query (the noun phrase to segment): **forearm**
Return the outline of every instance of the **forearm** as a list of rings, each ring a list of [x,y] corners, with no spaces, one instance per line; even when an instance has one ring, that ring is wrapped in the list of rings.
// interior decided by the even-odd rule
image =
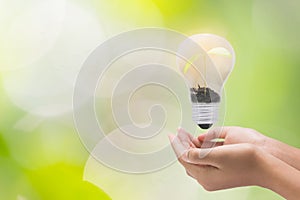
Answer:
[[[292,167],[281,160],[271,155],[265,154],[267,155],[263,155],[263,172],[261,172],[265,174],[264,181],[260,185],[264,187],[270,189],[279,194],[285,198],[289,200],[298,200],[300,195],[300,171]]]
[[[300,171],[300,149],[293,147],[281,142],[271,138],[267,138],[266,140],[266,144],[264,146],[265,150],[274,156],[278,158],[296,169]]]

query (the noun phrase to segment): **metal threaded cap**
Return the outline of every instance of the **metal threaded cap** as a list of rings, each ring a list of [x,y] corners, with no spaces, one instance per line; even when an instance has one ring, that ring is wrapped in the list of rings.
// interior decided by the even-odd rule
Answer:
[[[219,108],[220,104],[219,102],[215,103],[197,103],[193,102],[192,105],[192,118],[195,123],[198,124],[199,127],[203,129],[207,129],[211,127],[218,119]]]

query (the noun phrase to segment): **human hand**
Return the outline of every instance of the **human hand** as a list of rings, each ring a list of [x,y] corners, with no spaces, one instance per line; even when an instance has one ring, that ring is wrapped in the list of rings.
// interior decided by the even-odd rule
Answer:
[[[246,143],[255,145],[257,147],[261,148],[265,151],[300,171],[300,150],[276,140],[268,137],[262,134],[255,130],[247,128],[237,127],[219,127],[210,130],[203,134],[198,136],[197,139],[193,139],[194,145],[199,148],[210,148],[215,146],[235,144],[239,144]],[[222,142],[216,142],[221,138]]]
[[[198,136],[197,139],[194,139],[194,143],[196,147],[209,148],[215,146],[225,145],[232,144],[237,144],[246,143],[255,145],[258,147],[264,148],[267,143],[267,140],[269,140],[269,138],[258,132],[254,130],[249,128],[235,127],[218,127],[212,129],[205,133]],[[223,140],[221,142],[217,142],[221,140],[217,140],[219,139]],[[187,134],[189,133],[184,132]]]
[[[192,136],[183,130],[179,129],[178,136],[170,135],[170,141],[172,142],[172,146],[181,164],[185,167],[187,174],[197,180],[206,190],[211,191],[242,186],[255,185],[263,186],[266,183],[262,182],[267,179],[262,176],[267,175],[265,167],[262,163],[263,157],[260,155],[263,154],[262,150],[251,144],[239,144],[220,146],[213,148],[200,149],[195,147]]]
[[[192,137],[189,133],[186,132],[182,129],[178,129],[178,136],[170,135],[169,137],[173,148],[178,158],[179,162],[183,165],[186,170],[187,174],[197,180],[207,191],[212,191],[242,186],[256,185],[270,189],[288,199],[293,200],[297,200],[300,194],[300,172],[296,169],[279,159],[275,157],[256,145],[248,143],[232,144],[222,145],[218,144],[217,147],[200,149],[196,147],[201,145],[201,141]]]

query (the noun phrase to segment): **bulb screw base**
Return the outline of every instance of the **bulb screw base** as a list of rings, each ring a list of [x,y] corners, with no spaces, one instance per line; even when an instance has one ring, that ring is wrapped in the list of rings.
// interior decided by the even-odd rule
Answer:
[[[195,123],[198,124],[199,127],[203,129],[207,129],[211,127],[218,119],[219,108],[220,104],[219,102],[215,103],[197,103],[193,102],[192,105],[192,118]]]

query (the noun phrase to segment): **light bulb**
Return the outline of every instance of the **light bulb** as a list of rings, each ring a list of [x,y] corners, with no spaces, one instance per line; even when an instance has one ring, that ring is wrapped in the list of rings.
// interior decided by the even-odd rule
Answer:
[[[223,86],[233,68],[235,61],[235,54],[233,49],[229,42],[223,38],[219,36],[211,34],[198,34],[192,36],[186,41],[183,42],[179,49],[179,53],[185,56],[186,60],[181,59],[178,63],[181,72],[185,78],[190,88],[190,97],[192,104],[192,118],[194,122],[198,124],[201,129],[209,129],[218,119],[219,110]],[[202,47],[196,50],[191,46],[191,41]]]

